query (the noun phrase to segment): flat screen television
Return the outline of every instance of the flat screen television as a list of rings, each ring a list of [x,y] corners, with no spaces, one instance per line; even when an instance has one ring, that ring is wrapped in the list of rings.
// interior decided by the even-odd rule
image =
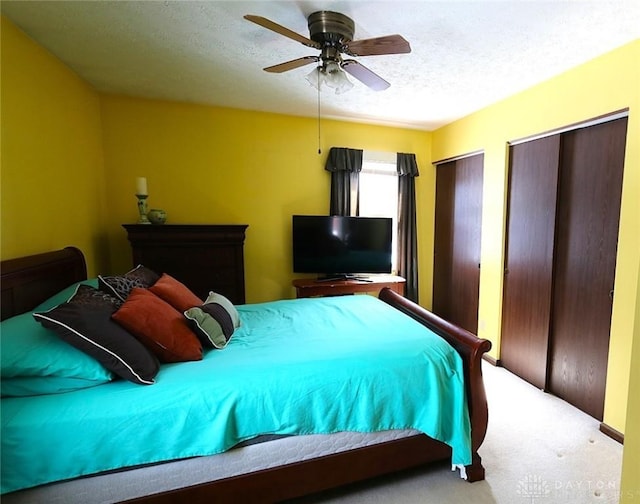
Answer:
[[[363,277],[371,273],[391,273],[392,247],[392,219],[381,217],[355,217],[333,216],[293,215],[292,220],[293,256],[293,269],[295,273],[316,273],[320,280]]]

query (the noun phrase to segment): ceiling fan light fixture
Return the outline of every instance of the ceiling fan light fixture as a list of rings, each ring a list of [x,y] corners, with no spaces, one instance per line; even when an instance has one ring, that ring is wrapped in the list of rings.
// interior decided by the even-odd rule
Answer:
[[[316,90],[320,90],[321,82],[322,78],[320,71],[320,67],[318,66],[313,68],[313,70],[306,75],[306,79],[310,85],[316,89]]]
[[[352,89],[354,85],[347,77],[345,72],[340,68],[338,71],[328,74],[332,77],[328,79],[326,83],[328,87],[335,89],[335,94],[342,94]]]
[[[329,62],[323,66],[318,66],[311,71],[306,77],[306,80],[316,89],[321,91],[324,86],[331,89],[334,89],[336,94],[342,94],[348,91],[354,87],[354,85],[347,77],[344,71],[337,62]]]

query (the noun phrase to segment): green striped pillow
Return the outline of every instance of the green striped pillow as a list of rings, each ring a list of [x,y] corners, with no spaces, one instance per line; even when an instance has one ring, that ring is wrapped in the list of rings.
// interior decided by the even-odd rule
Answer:
[[[191,322],[192,328],[204,346],[220,349],[225,348],[232,336],[235,329],[240,326],[240,321],[239,314],[236,308],[226,297],[214,292],[210,292],[208,297],[203,305],[191,308],[184,312],[185,317]]]

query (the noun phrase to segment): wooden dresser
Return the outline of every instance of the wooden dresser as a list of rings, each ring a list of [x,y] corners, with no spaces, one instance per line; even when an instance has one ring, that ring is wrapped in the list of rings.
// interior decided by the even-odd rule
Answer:
[[[245,304],[245,296],[243,247],[247,225],[220,225],[174,224],[152,225],[124,224],[132,249],[134,266],[141,264],[159,273],[167,273],[183,283],[204,301],[211,290],[215,291],[223,295],[235,304]]]

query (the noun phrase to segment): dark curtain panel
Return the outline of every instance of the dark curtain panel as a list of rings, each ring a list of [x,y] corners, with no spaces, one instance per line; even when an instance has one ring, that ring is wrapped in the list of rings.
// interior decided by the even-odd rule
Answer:
[[[419,174],[415,154],[397,153],[397,169],[399,184],[398,219],[398,274],[406,279],[405,296],[414,302],[418,303],[418,269],[416,215],[415,184],[415,179]]]
[[[335,215],[348,216],[352,214],[357,215],[358,205],[358,187],[359,173],[362,169],[363,151],[356,149],[340,148],[332,147],[326,162],[325,169],[331,173],[331,190],[329,215]]]

